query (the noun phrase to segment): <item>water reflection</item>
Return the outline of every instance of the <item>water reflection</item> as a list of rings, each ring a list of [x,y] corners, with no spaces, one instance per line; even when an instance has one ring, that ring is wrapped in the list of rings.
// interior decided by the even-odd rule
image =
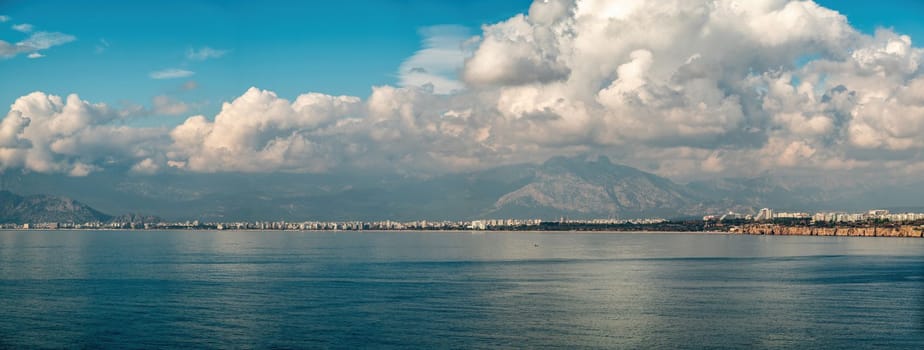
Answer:
[[[924,240],[815,237],[764,237],[697,234],[455,233],[164,232],[31,232],[0,232],[0,343],[0,347],[115,347],[129,343],[144,347],[312,347],[409,346],[426,348],[465,347],[599,347],[612,348],[785,347],[850,347],[858,344],[908,346],[924,341],[921,329],[924,276]]]

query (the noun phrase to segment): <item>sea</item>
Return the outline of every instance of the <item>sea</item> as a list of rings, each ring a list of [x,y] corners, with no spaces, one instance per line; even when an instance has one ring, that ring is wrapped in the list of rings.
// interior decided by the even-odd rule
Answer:
[[[124,349],[229,348],[357,349],[380,348],[449,349],[697,349],[702,348],[755,349],[924,348],[924,239],[902,238],[803,237],[753,236],[694,233],[458,232],[124,231],[61,231],[0,231],[0,348],[113,348]]]

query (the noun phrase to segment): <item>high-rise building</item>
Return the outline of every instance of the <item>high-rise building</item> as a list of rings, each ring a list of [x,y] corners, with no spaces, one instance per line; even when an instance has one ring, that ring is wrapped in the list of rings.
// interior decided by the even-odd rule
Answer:
[[[768,208],[762,208],[759,212],[755,220],[759,221],[764,220],[769,220],[773,219],[773,210]]]

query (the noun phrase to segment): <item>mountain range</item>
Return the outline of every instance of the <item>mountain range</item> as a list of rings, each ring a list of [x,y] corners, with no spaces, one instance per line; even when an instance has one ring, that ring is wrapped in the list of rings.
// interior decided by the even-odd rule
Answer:
[[[75,220],[113,218],[103,213],[143,213],[171,220],[242,221],[271,220],[436,220],[494,218],[582,218],[693,217],[730,211],[752,213],[763,206],[783,210],[860,210],[872,207],[919,207],[920,186],[852,186],[846,189],[794,184],[768,176],[753,178],[725,178],[681,184],[645,171],[613,163],[605,157],[555,157],[541,164],[509,165],[486,170],[424,178],[405,175],[355,171],[339,174],[249,174],[233,173],[199,174],[176,172],[154,176],[128,175],[124,172],[104,171],[81,177],[41,174],[6,173],[2,177],[2,189],[23,194],[23,198],[6,191],[1,198],[20,198],[14,201],[4,199],[0,217],[7,222],[56,218]],[[79,198],[81,202],[47,195]]]

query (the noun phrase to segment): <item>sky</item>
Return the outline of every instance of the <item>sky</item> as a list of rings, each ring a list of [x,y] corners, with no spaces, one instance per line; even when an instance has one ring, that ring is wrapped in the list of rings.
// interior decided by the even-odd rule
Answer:
[[[422,173],[467,171],[520,162],[538,162],[553,156],[595,153],[672,178],[705,178],[723,175],[747,176],[769,171],[813,176],[832,171],[861,174],[886,168],[890,175],[909,177],[924,169],[924,72],[920,44],[924,39],[924,3],[912,0],[855,1],[709,0],[648,2],[636,0],[439,1],[409,0],[312,2],[194,1],[123,1],[2,1],[0,5],[0,98],[9,107],[0,126],[0,169],[82,176],[116,165],[150,176],[165,171],[214,172],[330,172],[345,168],[409,169]]]
[[[529,1],[443,1],[409,0],[304,2],[298,1],[257,3],[252,1],[143,1],[119,2],[91,0],[87,1],[43,1],[1,2],[0,13],[10,18],[0,30],[0,40],[12,43],[28,38],[29,34],[16,31],[12,26],[23,23],[31,24],[38,31],[59,32],[76,37],[72,42],[41,51],[45,57],[30,60],[25,54],[5,59],[0,67],[0,76],[21,78],[0,86],[0,98],[7,104],[30,92],[41,91],[63,95],[78,92],[83,99],[111,103],[127,102],[150,104],[154,96],[173,93],[187,81],[196,81],[198,88],[186,98],[208,101],[204,111],[217,112],[221,102],[232,99],[253,86],[271,89],[280,95],[291,98],[308,91],[359,96],[368,96],[373,85],[396,84],[399,65],[421,47],[420,29],[445,24],[467,27],[474,33],[483,24],[499,21],[522,11],[529,6]],[[192,72],[190,76],[167,79],[152,79],[150,73],[169,69]],[[217,55],[195,59],[189,58],[190,49],[199,52],[206,48],[214,49]]]

